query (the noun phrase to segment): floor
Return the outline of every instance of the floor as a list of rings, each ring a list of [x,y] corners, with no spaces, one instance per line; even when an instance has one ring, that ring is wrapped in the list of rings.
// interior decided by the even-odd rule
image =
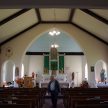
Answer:
[[[46,96],[45,100],[45,104],[44,102],[43,108],[52,108],[51,100],[49,96],[48,99]],[[64,108],[63,102],[63,98],[59,98],[58,96],[57,107],[58,108]]]

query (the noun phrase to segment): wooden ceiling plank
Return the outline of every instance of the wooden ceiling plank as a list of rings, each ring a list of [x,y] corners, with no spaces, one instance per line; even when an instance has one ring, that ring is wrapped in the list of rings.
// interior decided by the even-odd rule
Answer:
[[[13,39],[14,39],[24,33],[31,29],[41,23],[38,23],[40,22],[36,23],[22,31],[13,36],[12,36],[8,39],[4,41],[1,43],[0,42],[0,46],[3,45],[8,42],[12,40]]]

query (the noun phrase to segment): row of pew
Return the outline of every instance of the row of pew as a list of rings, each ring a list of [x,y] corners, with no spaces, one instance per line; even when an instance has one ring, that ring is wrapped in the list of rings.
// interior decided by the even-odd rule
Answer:
[[[44,103],[44,97],[46,93],[46,89],[44,88],[0,88],[0,108],[42,108],[42,107]]]
[[[61,91],[62,95],[64,96],[63,101],[65,108],[97,108],[95,107],[100,108],[108,108],[108,88],[63,88]]]

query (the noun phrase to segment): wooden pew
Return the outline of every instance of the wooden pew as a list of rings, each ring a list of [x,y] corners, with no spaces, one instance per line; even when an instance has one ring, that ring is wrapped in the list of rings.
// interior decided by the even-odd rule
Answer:
[[[33,98],[36,102],[37,108],[43,107],[42,106],[44,101],[44,97],[46,93],[46,89],[42,88],[41,89],[39,88],[2,88],[2,90],[0,92],[0,97],[1,99],[4,98],[11,96],[17,96],[17,97],[25,99],[26,97],[26,99],[29,98]]]
[[[80,88],[74,89],[69,89],[65,88],[67,89],[63,89],[62,93],[64,96],[64,102],[65,108],[70,108],[70,107],[74,102],[73,103],[72,99],[77,98],[81,99],[80,98],[82,99],[83,97],[87,98],[88,96],[88,98],[93,97],[97,97],[101,96],[101,98],[103,98],[104,100],[104,98],[108,99],[108,91],[107,93],[108,89],[108,88],[103,88],[105,89],[101,88],[101,89],[96,88],[92,88],[82,89],[83,88],[79,89]]]
[[[96,100],[84,100],[80,99],[78,100],[74,100],[73,108],[75,108],[79,105],[86,105],[89,104],[87,105],[92,104],[90,105],[99,104],[108,104],[108,99],[104,99]]]
[[[30,108],[32,107],[28,104],[0,104],[0,108]]]
[[[76,108],[108,108],[108,104],[86,104],[84,105],[77,105]]]

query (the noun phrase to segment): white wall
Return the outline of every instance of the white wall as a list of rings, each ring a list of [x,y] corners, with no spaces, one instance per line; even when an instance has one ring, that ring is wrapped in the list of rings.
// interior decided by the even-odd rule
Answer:
[[[29,62],[29,75],[33,74],[32,73],[32,72],[39,73],[43,73],[43,68],[44,66],[43,65],[44,57],[40,55],[34,56],[36,55],[32,55],[31,57],[30,55]]]
[[[6,66],[6,77],[5,78],[7,79],[4,79],[8,82],[9,81],[13,81],[13,64],[9,62],[8,62]]]
[[[86,72],[85,68],[86,63],[88,66],[86,56],[82,56],[82,79],[85,80],[85,70]],[[87,75],[87,79],[88,81],[88,77]],[[88,70],[87,72],[88,75]],[[86,68],[88,69],[88,67]]]
[[[31,76],[33,71],[34,72],[37,74],[38,74],[38,78],[37,79],[38,81],[42,79],[43,70],[44,64],[44,56],[42,55],[25,55],[24,64],[24,69],[26,70],[25,73],[27,75]]]
[[[75,80],[75,85],[79,85],[81,83],[82,79],[82,57],[84,56],[80,56],[76,55],[77,56],[65,56],[65,66],[65,70],[68,76],[69,80],[71,80],[72,74],[72,72],[75,72],[75,77],[74,82]],[[66,69],[67,67],[68,69],[67,71]]]
[[[108,46],[105,44],[101,42],[95,38],[84,32],[71,24],[55,24],[57,28],[63,31],[68,34],[76,40],[83,50],[86,55],[88,63],[89,75],[89,81],[91,80],[95,80],[95,74],[92,72],[90,72],[90,66],[94,66],[97,61],[101,59],[108,63]],[[36,39],[38,39],[42,34],[43,33],[49,30],[53,27],[53,24],[39,24],[39,25],[33,28],[17,37],[5,44],[1,47],[1,64],[3,64],[6,60],[10,59],[14,61],[16,66],[18,66],[20,70],[21,68],[21,64],[24,58],[23,58],[27,49],[35,40]],[[8,47],[12,47],[13,49],[13,54],[10,58],[6,57],[5,52],[6,54],[6,48]],[[19,44],[20,42],[20,46]]]
[[[3,66],[2,71],[2,75],[1,73],[2,79],[0,80],[4,81],[8,81],[7,82],[13,81],[13,77],[15,74],[15,66],[13,62],[11,61],[6,61]]]
[[[28,75],[29,71],[28,72],[29,68],[29,57],[30,56],[26,55],[25,54],[23,62],[24,66],[24,74],[27,75]]]
[[[79,55],[75,56],[75,55],[70,56],[72,55],[65,55],[64,59],[64,63],[65,73],[67,74],[68,78],[68,80],[71,80],[71,73],[74,72],[75,72],[75,83],[77,86],[77,81],[78,79],[78,84],[80,84],[82,80],[82,67],[83,69],[82,65],[82,61],[83,57],[81,54],[81,56]],[[25,55],[29,57],[25,57],[25,59],[27,58],[29,59],[27,63],[26,61],[24,65],[25,67],[28,63],[29,65],[28,72],[27,72],[28,74],[27,75],[31,76],[32,74],[32,72],[34,72],[38,74],[38,80],[41,80],[43,72],[44,62],[44,56],[42,55]],[[78,78],[77,75],[77,71],[78,73]],[[25,68],[27,68],[26,66]],[[68,67],[68,71],[67,69]]]

